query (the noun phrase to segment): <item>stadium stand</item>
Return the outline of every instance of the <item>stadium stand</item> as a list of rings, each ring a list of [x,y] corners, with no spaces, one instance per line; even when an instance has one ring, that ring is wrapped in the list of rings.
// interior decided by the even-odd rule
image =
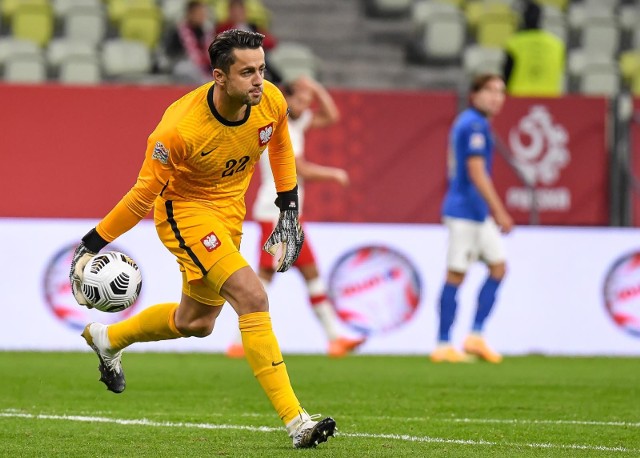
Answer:
[[[271,53],[271,62],[288,80],[300,74],[308,74],[332,87],[457,89],[465,86],[469,77],[480,71],[500,72],[503,64],[503,43],[518,27],[521,19],[520,0],[326,0],[319,9],[316,0],[246,0],[246,10],[251,21],[269,30],[280,42]],[[45,64],[44,79],[93,84],[100,82],[171,83],[172,79],[162,52],[162,38],[170,27],[181,19],[187,0],[0,0],[0,79],[18,78],[27,61],[34,67]],[[633,0],[537,0],[544,8],[542,27],[559,36],[567,45],[567,91],[612,94],[625,90],[638,92],[640,88],[640,6]],[[205,0],[211,9],[214,22],[223,22],[227,17],[228,0]],[[33,49],[25,50],[25,42],[33,43],[40,53],[38,57],[13,59],[14,54],[33,54]],[[122,49],[130,46],[137,60],[123,56]],[[7,76],[7,60],[12,60]]]
[[[480,45],[469,45],[464,49],[463,63],[463,67],[466,75],[470,78],[472,75],[486,72],[495,73],[501,73],[505,56],[501,49],[494,47],[487,47]]]
[[[106,36],[107,30],[107,21],[103,10],[99,7],[84,6],[77,8],[72,8],[64,12],[60,17],[60,21],[62,24],[62,36],[71,42],[84,43],[96,47],[101,44]]]
[[[21,3],[12,12],[10,19],[12,35],[16,38],[30,40],[42,47],[46,46],[53,35],[54,29],[54,17],[51,5],[47,4],[41,4]]]
[[[79,85],[96,85],[101,83],[102,79],[100,63],[96,56],[87,56],[69,55],[62,58],[59,67],[58,79],[62,84]]]
[[[10,55],[6,60],[4,66],[4,78],[7,82],[18,83],[42,83],[46,81],[47,77],[46,65],[43,57],[39,54],[29,54],[16,53]]]
[[[166,24],[174,24],[178,22],[182,17],[186,4],[186,0],[162,0],[160,3],[161,12]]]
[[[161,13],[158,7],[154,5],[153,7],[137,7],[128,9],[123,17],[119,20],[119,35],[124,39],[141,42],[146,45],[149,50],[155,49],[159,42],[163,27]]]
[[[105,76],[113,80],[120,81],[137,81],[141,82],[147,74],[151,72],[152,66],[151,57],[145,44],[137,41],[128,40],[120,38],[114,38],[106,41],[103,46],[102,55],[102,63]]]
[[[466,25],[464,15],[456,6],[442,2],[416,1],[410,11],[410,19],[412,24],[413,38],[409,45],[409,59],[416,62],[440,64],[449,63],[455,64],[459,62],[462,55],[462,51],[466,41]]]
[[[78,8],[82,8],[101,9],[103,4],[101,0],[53,0],[52,4],[55,15],[59,18],[63,18],[69,13],[73,11]]]
[[[408,14],[412,6],[412,0],[365,0],[364,4],[367,14],[373,17],[401,17]]]
[[[304,75],[317,79],[317,70],[318,64],[315,56],[308,46],[293,42],[282,42],[269,54],[271,63],[280,70],[284,81],[293,81],[299,77]]]

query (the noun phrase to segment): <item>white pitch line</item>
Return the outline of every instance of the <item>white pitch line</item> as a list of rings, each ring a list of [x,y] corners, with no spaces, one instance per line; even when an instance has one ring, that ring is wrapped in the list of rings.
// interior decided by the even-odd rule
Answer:
[[[631,427],[636,428],[640,427],[640,422],[608,421],[597,421],[575,420],[533,420],[511,419],[492,419],[456,418],[454,419],[440,419],[439,421],[459,423],[482,423],[505,424],[538,424],[561,425],[601,426]]]
[[[170,422],[159,422],[147,419],[122,419],[102,417],[71,415],[57,415],[21,413],[12,409],[8,411],[0,411],[0,417],[9,418],[19,418],[45,420],[57,420],[96,423],[107,423],[123,425],[132,425],[158,427],[185,428],[216,430],[243,430],[255,432],[281,432],[283,428],[226,424]],[[595,445],[572,444],[496,442],[492,441],[437,438],[426,436],[417,436],[390,434],[353,433],[342,433],[338,436],[378,439],[390,439],[410,442],[435,443],[480,446],[500,446],[528,448],[587,450],[626,453],[639,453],[640,449],[631,449],[623,447],[611,447]]]
[[[473,418],[445,418],[423,417],[372,416],[360,415],[341,415],[341,418],[367,419],[389,421],[414,422],[428,422],[435,423],[440,422],[451,423],[504,424],[515,425],[519,424],[526,425],[536,424],[543,425],[567,425],[590,426],[619,427],[640,428],[640,422],[610,421],[584,420],[563,420],[509,419]],[[242,413],[238,416],[252,418],[273,418],[273,414],[261,413]],[[209,416],[219,417],[228,416],[221,413],[214,412],[206,414]],[[109,414],[113,412],[109,411],[97,411],[91,413],[98,414]],[[18,412],[15,410],[11,409],[7,409],[3,412]],[[164,412],[157,412],[158,416],[164,414]]]
[[[134,425],[143,426],[180,428],[209,429],[213,430],[218,429],[241,430],[246,430],[254,432],[266,432],[283,431],[283,428],[279,428],[262,426],[258,427],[243,425],[214,424],[204,423],[163,422],[161,422],[145,419],[121,419],[102,417],[66,415],[31,414],[11,412],[0,412],[0,417],[35,419],[54,420],[60,420],[95,423],[109,423],[123,425]]]
[[[388,434],[350,433],[340,433],[340,436],[353,437],[378,438],[392,439],[417,442],[455,444],[466,445],[477,445],[500,446],[528,448],[563,449],[583,450],[604,451],[632,453],[638,453],[640,450],[630,449],[623,447],[612,447],[593,445],[571,444],[533,443],[520,443],[498,442],[479,440],[447,439],[424,436],[415,436]]]
[[[404,422],[408,421],[419,422],[419,421],[426,422],[467,423],[471,424],[476,423],[480,424],[484,423],[491,424],[508,424],[513,425],[520,424],[527,425],[531,424],[566,425],[597,426],[606,426],[623,427],[640,428],[640,422],[608,421],[574,420],[563,420],[507,419],[473,418],[445,418],[423,417],[405,417],[383,416],[342,416],[346,418],[352,418],[382,420],[388,421],[399,420]]]

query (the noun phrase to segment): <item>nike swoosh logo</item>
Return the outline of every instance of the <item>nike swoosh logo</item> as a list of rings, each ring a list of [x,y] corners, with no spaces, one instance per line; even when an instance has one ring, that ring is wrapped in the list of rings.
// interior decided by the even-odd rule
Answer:
[[[199,154],[203,157],[204,157],[208,155],[216,149],[219,147],[217,147],[210,150],[211,151],[204,152],[204,151]]]
[[[275,363],[277,362],[272,362],[272,366],[277,366],[284,363],[283,359],[282,361]]]

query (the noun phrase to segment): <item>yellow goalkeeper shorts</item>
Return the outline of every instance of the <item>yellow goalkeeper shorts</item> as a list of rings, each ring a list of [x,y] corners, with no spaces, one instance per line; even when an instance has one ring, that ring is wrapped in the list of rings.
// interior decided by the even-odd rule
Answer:
[[[211,208],[195,202],[173,201],[160,198],[156,200],[154,216],[156,229],[160,239],[165,246],[176,258],[181,270],[183,279],[183,293],[200,302],[210,305],[222,305],[226,301],[219,294],[223,284],[232,274],[248,264],[239,251],[242,234],[242,223],[240,218],[226,218]]]

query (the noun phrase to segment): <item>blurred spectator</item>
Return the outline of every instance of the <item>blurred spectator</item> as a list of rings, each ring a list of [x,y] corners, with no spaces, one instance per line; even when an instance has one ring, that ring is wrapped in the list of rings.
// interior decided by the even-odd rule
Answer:
[[[249,21],[244,0],[229,0],[229,11],[227,21],[217,24],[216,29],[216,34],[223,32],[230,29],[237,29],[262,33],[265,37],[262,45],[265,52],[266,66],[265,78],[272,82],[277,84],[282,82],[282,78],[278,71],[269,63],[269,51],[275,47],[277,43],[276,38],[267,30],[254,23]]]
[[[283,87],[283,91],[289,110],[288,128],[295,156],[298,179],[299,207],[301,213],[303,206],[303,187],[305,182],[334,182],[348,187],[349,179],[347,171],[341,168],[327,166],[306,160],[304,156],[306,132],[310,129],[327,127],[338,122],[340,116],[338,108],[329,92],[319,82],[307,77],[300,77],[294,82]],[[332,357],[343,357],[358,347],[366,340],[362,337],[352,338],[340,334],[337,314],[328,297],[326,285],[320,275],[314,252],[307,232],[299,257],[293,264],[305,281],[308,302],[321,325],[329,343],[327,354]],[[264,151],[260,160],[261,183],[253,209],[253,217],[260,225],[260,247],[264,245],[274,228],[279,216],[278,209],[273,203],[277,197],[268,152]],[[270,286],[275,273],[273,257],[262,249],[259,261],[258,276],[266,287]],[[227,357],[244,357],[241,335],[237,335],[236,340],[227,350]],[[311,108],[316,103],[316,109]]]
[[[172,73],[177,82],[188,84],[203,84],[212,80],[212,74],[208,51],[209,44],[214,40],[214,27],[209,17],[209,10],[205,3],[199,0],[192,0],[187,3],[184,20],[178,23],[167,35],[164,46],[166,55],[170,60],[170,65]]]
[[[510,95],[526,97],[556,97],[562,95],[564,83],[565,55],[565,45],[557,36],[545,30],[540,29],[542,11],[539,5],[532,1],[526,1],[523,16],[523,29],[511,36],[506,44],[506,56],[504,68],[504,78],[507,85],[507,91]]]

